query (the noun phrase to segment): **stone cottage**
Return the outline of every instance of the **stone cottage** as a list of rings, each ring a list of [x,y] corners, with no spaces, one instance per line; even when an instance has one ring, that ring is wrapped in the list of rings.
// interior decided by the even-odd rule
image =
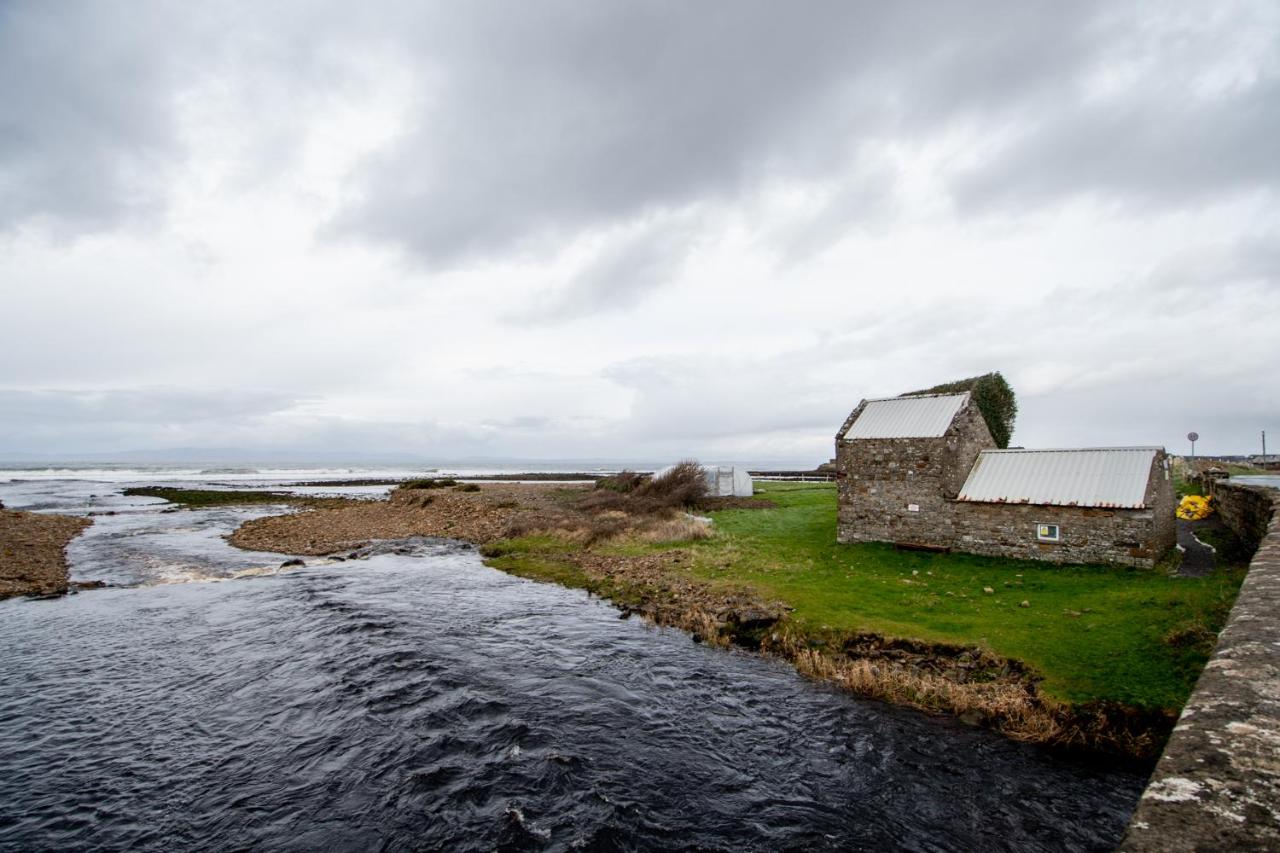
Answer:
[[[901,545],[1066,563],[1107,562],[1151,567],[1175,542],[1174,498],[1167,457],[1161,448],[1103,448],[1056,450],[997,450],[981,414],[967,393],[863,400],[836,434],[839,542],[882,541]]]

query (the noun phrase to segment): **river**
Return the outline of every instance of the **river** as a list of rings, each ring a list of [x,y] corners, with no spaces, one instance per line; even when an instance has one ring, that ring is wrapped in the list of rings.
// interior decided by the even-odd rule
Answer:
[[[69,548],[73,578],[115,584],[58,599],[0,601],[0,849],[289,850],[1106,850],[1115,845],[1145,781],[1142,774],[1069,760],[962,724],[857,699],[800,678],[784,663],[700,646],[678,631],[647,626],[580,592],[519,579],[485,567],[474,550],[454,542],[426,540],[373,548],[343,562],[310,558],[304,567],[280,568],[283,556],[237,551],[221,539],[239,523],[272,508],[169,511],[159,500],[121,497],[125,482],[48,479],[0,482],[0,499],[12,508],[107,513]]]

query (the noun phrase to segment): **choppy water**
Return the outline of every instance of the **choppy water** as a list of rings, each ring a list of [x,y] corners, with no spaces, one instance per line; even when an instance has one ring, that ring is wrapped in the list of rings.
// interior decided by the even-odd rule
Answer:
[[[1019,850],[1110,849],[1142,789],[1139,775],[1083,766],[960,724],[861,701],[803,680],[784,664],[698,646],[679,632],[646,627],[580,592],[516,579],[483,566],[474,551],[451,543],[426,541],[373,551],[364,558],[278,571],[281,557],[234,551],[219,537],[257,509],[164,513],[162,503],[113,496],[115,486],[49,483],[0,485],[6,504],[115,507],[72,547],[73,575],[134,586],[91,591],[53,601],[0,601],[0,849],[678,850]]]

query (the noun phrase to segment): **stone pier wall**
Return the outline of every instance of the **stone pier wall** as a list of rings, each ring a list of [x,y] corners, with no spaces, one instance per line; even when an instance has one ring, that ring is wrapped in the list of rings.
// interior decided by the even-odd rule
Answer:
[[[1280,512],[1276,512],[1280,491],[1222,483],[1216,487],[1217,504],[1225,522],[1242,537],[1259,533],[1259,520],[1265,515],[1265,530],[1229,619],[1140,801],[1119,850],[1128,851],[1280,850]]]

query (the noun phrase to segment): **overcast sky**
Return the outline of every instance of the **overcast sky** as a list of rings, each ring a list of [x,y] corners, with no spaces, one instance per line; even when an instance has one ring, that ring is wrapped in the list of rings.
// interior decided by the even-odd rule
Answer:
[[[1029,446],[1162,444],[1181,452],[1193,428],[1204,452],[1256,452],[1264,427],[1280,450],[1280,3],[948,3],[558,2],[172,3],[0,1],[0,455],[194,447],[503,457],[821,461],[832,455],[833,433],[859,400],[1000,369],[1020,398],[1014,444]]]

